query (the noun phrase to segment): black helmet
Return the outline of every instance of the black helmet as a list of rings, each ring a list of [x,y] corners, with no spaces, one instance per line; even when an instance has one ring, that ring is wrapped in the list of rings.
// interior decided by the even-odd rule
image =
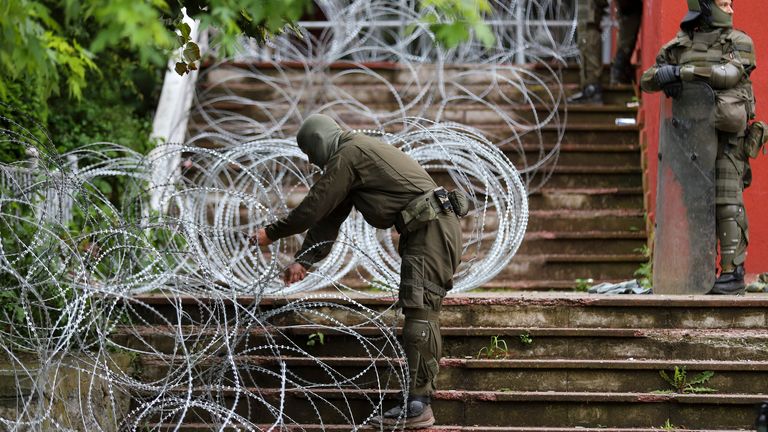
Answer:
[[[688,11],[681,22],[680,27],[684,30],[689,30],[696,26],[697,24],[708,23],[711,18],[711,0],[687,0],[688,7]]]

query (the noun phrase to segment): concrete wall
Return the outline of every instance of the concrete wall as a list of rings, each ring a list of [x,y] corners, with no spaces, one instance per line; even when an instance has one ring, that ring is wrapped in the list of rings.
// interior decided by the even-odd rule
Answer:
[[[745,193],[745,202],[750,225],[750,241],[746,266],[747,272],[752,275],[763,272],[768,272],[768,155],[752,161],[754,177],[753,185]],[[758,68],[752,75],[757,101],[757,119],[768,120],[768,67],[763,67],[768,61],[768,55],[760,55],[768,51],[768,17],[763,13],[766,0],[737,0],[734,5],[735,15],[734,19],[735,27],[748,33],[755,42]],[[638,44],[641,69],[644,70],[652,65],[660,47],[674,36],[679,28],[679,22],[687,9],[686,2],[682,0],[643,0],[645,6],[642,31]],[[646,188],[646,207],[652,219],[655,205],[660,97],[664,94],[643,94],[640,120],[642,125],[641,142],[645,149]]]

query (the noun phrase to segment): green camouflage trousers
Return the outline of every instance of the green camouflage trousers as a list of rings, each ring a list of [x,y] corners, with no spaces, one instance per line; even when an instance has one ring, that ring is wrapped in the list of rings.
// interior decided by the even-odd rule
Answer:
[[[577,38],[581,61],[581,86],[600,83],[602,68],[602,35],[601,22],[607,11],[608,0],[579,0],[577,11]],[[628,60],[634,49],[642,16],[642,0],[617,0],[617,16],[619,24],[616,57],[623,56]]]
[[[718,155],[716,161],[716,192],[717,222],[717,235],[720,246],[720,261],[721,269],[726,272],[731,271],[738,265],[743,264],[746,258],[746,251],[748,243],[748,223],[744,205],[743,192],[749,168],[748,158],[743,137],[732,133],[718,132]]]
[[[453,287],[453,275],[460,262],[462,250],[461,229],[456,215],[440,213],[437,219],[430,222],[423,228],[411,233],[400,235],[399,252],[402,258],[400,288],[398,306],[403,308],[405,319],[403,330],[403,343],[409,370],[409,394],[415,396],[429,396],[434,392],[442,350],[442,344],[439,325],[439,316],[443,298],[448,290]]]

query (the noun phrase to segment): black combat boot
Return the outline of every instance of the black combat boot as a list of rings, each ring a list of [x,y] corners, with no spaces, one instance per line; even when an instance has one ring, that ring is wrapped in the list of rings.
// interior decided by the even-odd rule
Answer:
[[[713,287],[708,294],[729,295],[743,295],[745,291],[745,286],[744,277],[745,273],[743,265],[738,265],[733,272],[721,273],[719,277],[716,280]]]
[[[371,425],[375,427],[380,427],[384,429],[402,428],[407,429],[417,429],[426,428],[434,425],[435,420],[433,414],[430,404],[430,398],[422,396],[414,396],[409,399],[405,415],[402,414],[403,406],[399,405],[387,411],[381,416],[377,416],[371,419]]]
[[[575,94],[569,98],[568,97],[568,102],[574,104],[603,104],[603,95],[602,86],[599,84],[590,84],[585,86],[581,92]]]

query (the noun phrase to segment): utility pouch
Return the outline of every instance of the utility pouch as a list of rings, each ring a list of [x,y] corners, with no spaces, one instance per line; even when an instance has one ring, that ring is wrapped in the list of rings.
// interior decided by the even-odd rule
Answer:
[[[448,193],[448,198],[453,208],[455,214],[460,218],[466,216],[469,210],[469,201],[467,197],[464,193],[460,191],[455,190]]]
[[[406,232],[413,232],[423,227],[430,221],[437,219],[438,215],[431,201],[433,200],[433,192],[430,191],[409,203],[398,215],[398,229],[401,233]]]
[[[767,141],[768,143],[768,125],[761,121],[754,122],[748,127],[747,134],[745,141],[745,153],[751,158],[757,158],[762,148],[764,154],[768,152],[768,148],[764,146]]]
[[[717,130],[733,133],[742,133],[748,119],[746,97],[744,93],[739,87],[716,92],[716,107],[714,123]]]

